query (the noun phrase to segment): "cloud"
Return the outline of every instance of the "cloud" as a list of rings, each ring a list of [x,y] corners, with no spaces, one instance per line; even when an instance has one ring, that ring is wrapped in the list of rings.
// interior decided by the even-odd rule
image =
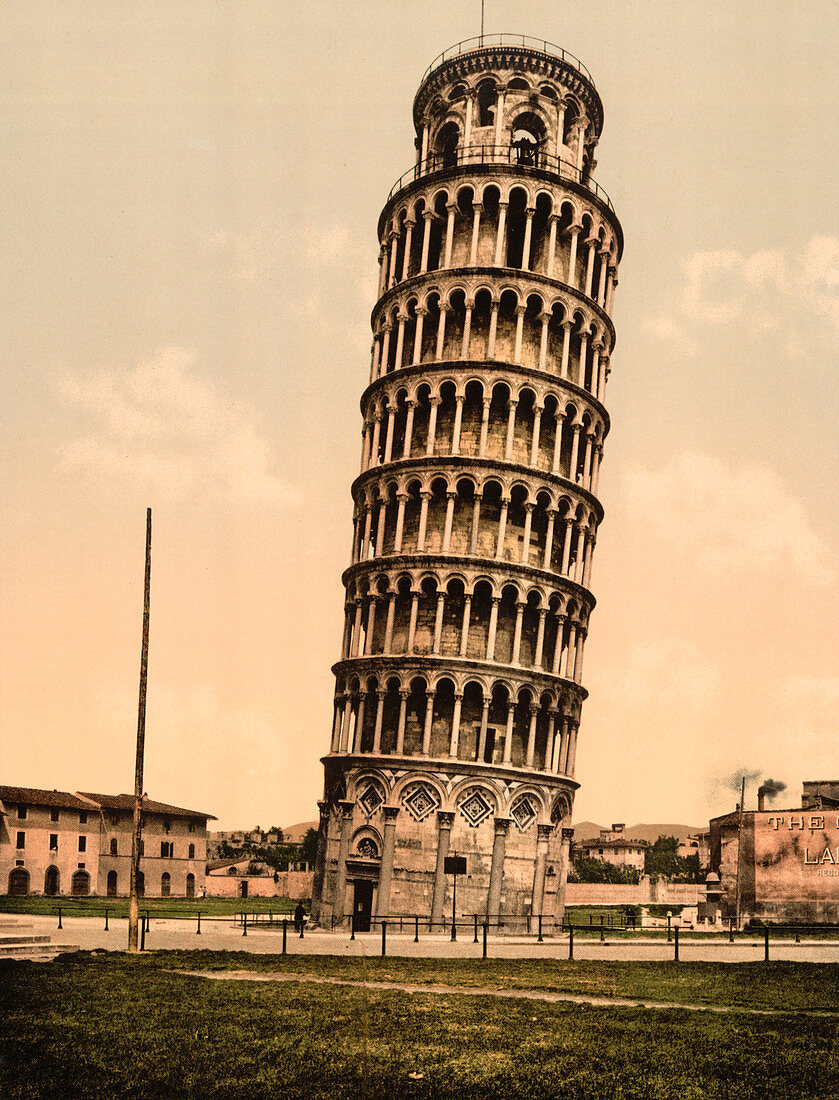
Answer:
[[[593,688],[605,698],[611,697],[620,703],[622,708],[641,707],[658,704],[673,707],[702,707],[711,701],[720,687],[720,670],[698,648],[683,640],[675,638],[659,637],[632,644],[626,651],[620,665],[609,668],[601,667],[591,675]]]
[[[732,573],[792,573],[813,585],[829,585],[836,577],[825,541],[807,519],[802,504],[771,467],[762,464],[732,465],[710,456],[684,451],[667,465],[653,470],[631,465],[625,473],[624,493],[628,512],[642,518],[646,536],[698,569],[731,577]]]
[[[674,294],[675,308],[645,322],[644,327],[647,332],[667,342],[675,340],[678,350],[695,356],[701,346],[701,334],[711,326],[737,325],[751,333],[776,332],[784,334],[784,349],[799,356],[801,341],[811,342],[814,336],[812,318],[814,314],[829,321],[828,333],[834,341],[839,341],[839,236],[814,235],[798,255],[789,255],[780,250],[762,250],[749,254],[735,250],[700,251],[682,260],[683,281]]]
[[[231,398],[230,394],[198,368],[195,351],[171,346],[126,372],[111,370],[82,375],[65,372],[58,380],[57,390],[66,402],[80,410],[87,422],[85,432],[61,448],[60,461],[66,470],[80,471],[101,483],[138,485],[159,499],[180,500],[209,495],[253,505],[282,505],[293,500],[293,490],[275,474],[271,444],[259,434],[255,411]]]

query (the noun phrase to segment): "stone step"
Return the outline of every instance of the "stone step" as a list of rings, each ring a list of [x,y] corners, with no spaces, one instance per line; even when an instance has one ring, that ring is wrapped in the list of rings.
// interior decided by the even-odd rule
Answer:
[[[0,918],[0,930],[11,929],[16,930],[33,927],[32,921],[23,920],[19,920],[12,918]]]
[[[50,943],[52,938],[48,935],[12,935],[0,934],[0,949],[6,946],[22,944]]]
[[[81,950],[80,945],[72,944],[68,945],[33,945],[27,952],[8,955],[0,950],[0,960],[28,961],[45,962],[52,961],[60,955],[67,953],[74,953]]]

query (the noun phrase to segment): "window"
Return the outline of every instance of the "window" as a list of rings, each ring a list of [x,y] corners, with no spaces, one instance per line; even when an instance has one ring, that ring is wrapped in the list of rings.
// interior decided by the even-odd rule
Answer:
[[[119,813],[112,813],[110,816],[110,822],[112,826],[119,826]]]
[[[79,811],[79,824],[83,824],[87,823],[87,811]]]
[[[139,855],[142,857],[145,853],[145,844],[143,839],[140,839],[139,844]]]
[[[164,819],[164,832],[168,834],[171,829],[171,820],[167,819]]]
[[[18,850],[25,849],[25,832],[19,831],[17,834],[17,839],[16,846]]]
[[[49,841],[49,851],[58,851],[58,834],[50,834]]]
[[[172,846],[171,842],[161,842],[161,858],[172,858]]]
[[[78,852],[86,852],[86,836],[80,835],[78,838]]]
[[[27,805],[18,805],[17,810],[17,817],[20,821],[27,818]]]
[[[171,882],[169,872],[163,872],[161,879],[161,897],[170,897]]]
[[[188,847],[188,859],[195,859],[195,845],[191,843]]]
[[[188,831],[192,834],[195,830],[195,822],[191,820],[190,819],[188,826]]]
[[[118,842],[116,838],[112,838],[110,841],[110,855],[114,856],[118,856]]]
[[[116,897],[118,889],[118,878],[116,870],[113,870],[108,873],[107,880],[107,897]]]
[[[50,821],[54,823],[59,821],[59,808],[51,808],[50,813]]]
[[[186,878],[186,898],[195,898],[195,876],[193,873],[189,873]]]

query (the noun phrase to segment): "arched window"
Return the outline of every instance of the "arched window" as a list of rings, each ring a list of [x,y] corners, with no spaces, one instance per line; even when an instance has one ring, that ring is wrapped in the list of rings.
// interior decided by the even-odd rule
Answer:
[[[188,847],[188,859],[195,859],[195,847],[194,843],[190,843]]]
[[[487,127],[494,124],[497,95],[495,83],[491,80],[484,80],[478,86],[478,127]]]
[[[116,838],[112,838],[110,841],[110,856],[118,856],[118,842]]]
[[[452,121],[445,124],[437,135],[436,146],[436,151],[442,163],[443,168],[452,167],[457,164],[457,151],[459,140],[459,129],[456,123]]]
[[[192,872],[186,875],[186,898],[195,898],[195,876]]]
[[[117,897],[118,877],[116,870],[112,870],[108,873],[107,880],[107,897]]]
[[[545,135],[545,129],[541,120],[531,112],[525,112],[516,118],[512,127],[512,145],[515,151],[515,157],[517,165],[534,166],[538,164],[540,148],[544,141]]]
[[[141,870],[137,875],[137,890],[138,896],[144,896],[145,890],[145,879],[144,874]]]
[[[164,872],[161,877],[161,897],[169,897],[171,889],[171,878],[169,872]]]

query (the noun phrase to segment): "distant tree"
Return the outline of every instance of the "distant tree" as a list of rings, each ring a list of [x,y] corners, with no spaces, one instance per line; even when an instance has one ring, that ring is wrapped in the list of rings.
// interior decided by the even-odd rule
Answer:
[[[306,833],[300,846],[300,852],[301,860],[312,866],[314,865],[316,858],[318,839],[318,831],[313,828],[309,828]]]
[[[671,881],[694,882],[701,882],[701,870],[699,856],[695,853],[685,858],[678,854],[679,840],[674,836],[660,836],[653,844],[648,847],[645,856],[645,873],[654,879],[663,878]]]
[[[640,879],[640,872],[635,868],[623,865],[616,865],[603,860],[591,859],[577,859],[572,861],[568,876],[569,882],[590,883],[637,884]]]

